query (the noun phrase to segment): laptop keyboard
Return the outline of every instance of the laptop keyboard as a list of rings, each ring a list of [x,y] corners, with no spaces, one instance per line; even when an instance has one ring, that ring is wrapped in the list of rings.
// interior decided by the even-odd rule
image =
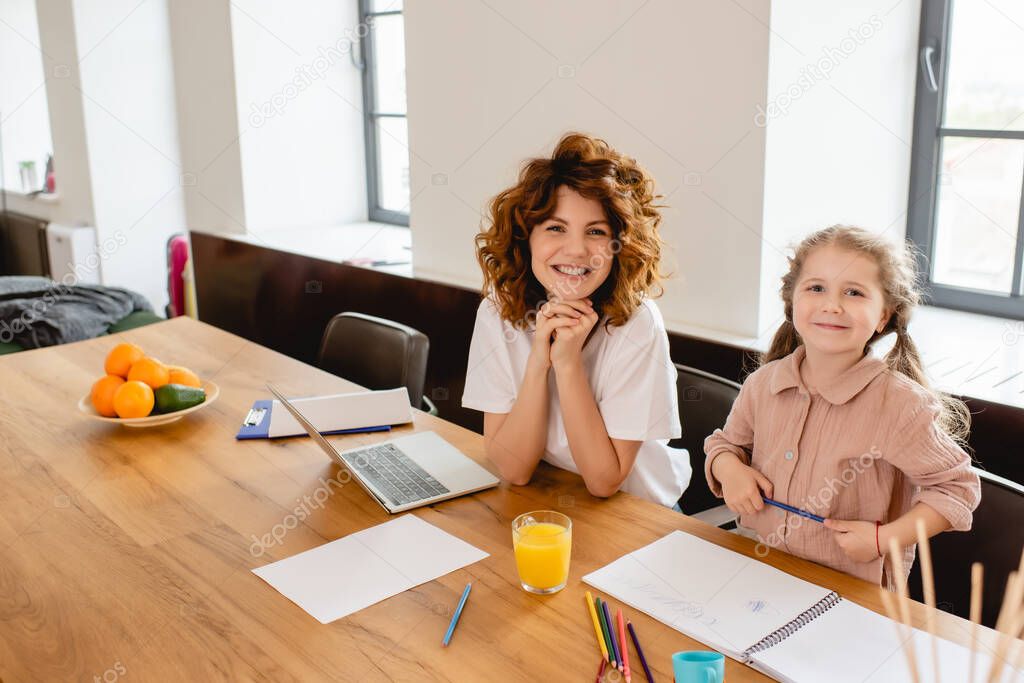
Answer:
[[[356,453],[346,454],[345,459],[369,482],[380,492],[384,494],[393,507],[436,497],[450,492],[447,488],[423,469],[399,449],[390,443],[363,449]]]

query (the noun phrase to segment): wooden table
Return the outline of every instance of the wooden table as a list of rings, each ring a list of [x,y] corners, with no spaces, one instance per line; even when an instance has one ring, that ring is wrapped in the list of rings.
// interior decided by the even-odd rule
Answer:
[[[351,389],[345,381],[226,332],[184,317],[113,336],[0,358],[0,677],[4,680],[128,680],[593,681],[600,657],[583,601],[583,575],[678,528],[752,557],[753,542],[623,493],[603,501],[589,496],[577,475],[542,465],[529,487],[502,487],[415,511],[418,516],[491,553],[488,559],[323,626],[251,573],[251,569],[389,519],[358,486],[330,487],[334,492],[319,509],[308,502],[339,469],[308,439],[238,442],[233,438],[252,401],[267,394],[263,382],[271,381],[293,396]],[[106,352],[124,338],[167,362],[185,365],[222,387],[218,402],[169,426],[139,430],[107,425],[78,414],[75,404],[100,374]],[[549,598],[526,594],[518,584],[511,548],[510,522],[517,514],[536,509],[559,509],[574,519],[572,570],[568,588]],[[877,612],[882,609],[874,586],[777,551],[765,561],[794,575],[828,587]],[[414,424],[385,434],[330,437],[340,447],[349,447],[431,428],[479,462],[485,462],[482,436],[417,411]],[[670,653],[704,646],[630,609],[658,681],[672,681]],[[439,647],[451,612],[467,580],[475,583],[470,601],[449,649]],[[943,613],[939,622],[944,636],[966,644],[967,622]],[[727,659],[729,683],[768,680],[751,669]],[[258,540],[277,526],[288,531],[265,549]],[[924,606],[913,605],[917,626],[923,626]]]

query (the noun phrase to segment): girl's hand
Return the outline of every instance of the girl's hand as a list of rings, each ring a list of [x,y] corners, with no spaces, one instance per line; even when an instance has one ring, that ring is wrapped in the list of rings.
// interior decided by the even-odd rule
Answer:
[[[528,362],[528,370],[546,373],[552,365],[551,356],[551,350],[553,338],[557,330],[578,325],[582,314],[571,307],[562,304],[546,303],[537,314],[534,338]]]
[[[557,372],[561,367],[567,367],[579,362],[583,346],[591,331],[599,320],[599,316],[592,306],[590,300],[563,300],[556,302],[550,302],[542,308],[557,316],[576,320],[578,324],[560,327],[554,333],[555,338],[551,346],[550,357],[551,363]]]
[[[868,562],[879,558],[879,554],[880,540],[876,540],[876,528],[876,523],[868,521],[850,521],[826,519],[824,525],[835,532],[835,541],[849,558],[857,562]]]
[[[753,514],[764,508],[763,497],[772,498],[773,485],[762,473],[747,465],[731,454],[725,453],[716,458],[713,464],[713,475],[721,482],[723,497],[728,508],[738,514]]]

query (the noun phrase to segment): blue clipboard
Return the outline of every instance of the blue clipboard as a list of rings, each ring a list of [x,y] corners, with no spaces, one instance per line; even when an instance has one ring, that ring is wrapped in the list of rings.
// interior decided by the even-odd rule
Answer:
[[[309,436],[305,432],[294,435],[283,435],[279,437],[270,437],[269,432],[274,400],[257,400],[253,405],[236,435],[237,440],[265,439],[276,438],[290,438],[294,436]],[[358,428],[326,431],[320,433],[324,435],[331,435],[391,431],[391,425]]]

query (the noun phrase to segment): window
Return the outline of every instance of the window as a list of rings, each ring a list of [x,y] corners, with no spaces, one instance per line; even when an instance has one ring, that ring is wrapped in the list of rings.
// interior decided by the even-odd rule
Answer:
[[[40,49],[36,5],[33,0],[8,0],[0,4],[0,187],[15,192],[27,194],[43,190],[46,180],[47,162],[52,152],[50,126],[42,55]]]
[[[409,222],[410,187],[408,133],[406,110],[404,22],[402,0],[360,0],[361,21],[370,28],[362,42],[365,133],[369,219],[406,226]]]
[[[989,2],[940,0],[922,3],[922,12],[908,224],[908,235],[924,253],[922,267],[934,305],[1014,318],[1024,317],[1022,190],[1024,178],[1024,68],[1024,7],[1021,3],[996,0]]]

